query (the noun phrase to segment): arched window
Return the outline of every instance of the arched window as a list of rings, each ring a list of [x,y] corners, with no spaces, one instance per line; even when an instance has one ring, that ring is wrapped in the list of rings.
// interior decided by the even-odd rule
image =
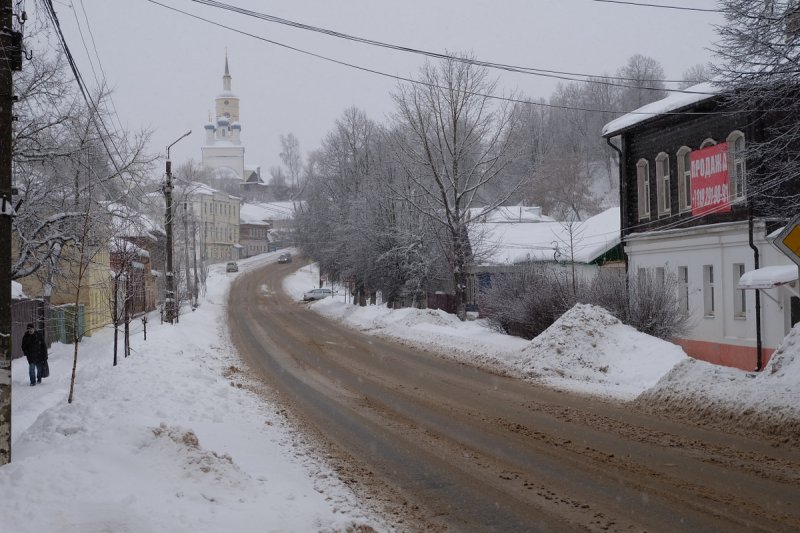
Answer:
[[[706,148],[718,144],[715,140],[711,138],[706,138],[702,143],[700,147],[700,149]]]
[[[645,159],[640,159],[637,164],[638,203],[639,220],[650,218],[650,194],[649,171],[649,162]]]
[[[686,146],[682,146],[676,153],[679,195],[679,211],[691,211],[691,149]]]
[[[668,215],[671,210],[670,175],[669,157],[667,153],[662,152],[657,155],[656,160],[657,196],[658,212],[659,216]]]
[[[729,192],[731,201],[745,197],[746,177],[745,146],[745,135],[740,131],[736,130],[729,135],[727,139],[728,145],[728,167],[730,183],[730,188]]]

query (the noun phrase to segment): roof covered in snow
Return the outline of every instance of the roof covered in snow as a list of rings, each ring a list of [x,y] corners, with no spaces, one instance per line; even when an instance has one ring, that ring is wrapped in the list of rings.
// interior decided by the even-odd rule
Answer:
[[[12,280],[11,283],[11,299],[23,299],[27,298],[20,283]]]
[[[261,203],[243,203],[240,209],[240,219],[242,223],[251,224],[264,224],[265,222],[277,220],[288,220],[294,218],[294,204],[291,202],[263,202]]]
[[[472,219],[478,218],[482,222],[495,222],[499,223],[504,222],[552,222],[556,220],[543,214],[540,206],[502,206],[493,210],[487,214],[483,215],[484,208],[469,208],[469,217]]]
[[[607,210],[584,221],[577,221],[571,227],[568,223],[549,220],[537,223],[525,222],[490,222],[473,224],[470,228],[470,240],[483,265],[493,265],[512,264],[530,261],[568,261],[572,258],[578,263],[590,263],[608,252],[620,243],[620,209],[616,207]],[[570,245],[570,232],[572,236],[572,245]]]
[[[721,92],[721,88],[711,82],[705,82],[690,87],[681,92],[671,92],[667,97],[643,106],[608,123],[601,129],[604,137],[614,136],[631,127],[660,115],[676,112],[703,101],[708,100],[716,96]]]
[[[152,234],[156,233],[163,232],[162,226],[157,222],[148,216],[120,203],[112,202],[105,205],[112,216],[112,228],[115,236],[126,237],[143,237],[155,239]]]

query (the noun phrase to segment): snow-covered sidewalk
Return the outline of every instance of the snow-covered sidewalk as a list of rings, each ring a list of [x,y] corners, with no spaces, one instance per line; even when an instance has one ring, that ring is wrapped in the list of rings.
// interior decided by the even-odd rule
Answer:
[[[73,404],[67,403],[73,346],[54,344],[49,357],[51,373],[40,385],[29,387],[25,358],[13,362],[12,462],[0,469],[0,530],[11,532],[152,532],[343,531],[354,525],[370,525],[380,530],[390,530],[360,505],[347,487],[323,463],[311,455],[301,436],[288,425],[278,409],[248,389],[240,371],[242,365],[228,343],[224,320],[228,287],[233,275],[223,273],[224,265],[212,267],[208,291],[197,311],[182,315],[178,325],[159,324],[158,314],[151,314],[145,342],[138,320],[132,338],[133,354],[113,368],[111,330],[100,331],[80,342]],[[243,271],[277,259],[277,253],[239,263]]]

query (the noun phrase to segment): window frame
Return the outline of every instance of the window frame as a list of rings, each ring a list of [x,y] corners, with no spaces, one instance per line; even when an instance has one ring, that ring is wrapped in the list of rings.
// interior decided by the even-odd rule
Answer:
[[[650,206],[650,194],[649,171],[649,160],[642,158],[636,163],[637,172],[638,214],[639,220],[649,220],[651,215]]]
[[[687,146],[681,146],[676,153],[677,171],[678,176],[679,202],[679,212],[684,212],[691,211],[692,207],[691,196],[691,148]],[[687,158],[689,164],[687,165]]]
[[[746,138],[743,132],[739,130],[735,130],[728,135],[726,140],[728,144],[729,195],[731,203],[742,200],[746,197],[746,178],[747,174],[746,165]],[[742,144],[740,148],[735,145],[739,140]]]
[[[689,316],[689,283],[688,266],[678,266],[677,273],[678,271],[678,281],[677,285],[679,306],[681,311],[685,316]]]
[[[655,162],[656,166],[657,192],[658,216],[664,216],[669,215],[671,211],[670,167],[669,155],[664,152],[660,152],[656,157]]]
[[[744,275],[746,267],[744,263],[733,263],[732,267],[733,271],[733,284],[734,296],[733,300],[734,310],[733,315],[735,319],[746,319],[747,315],[746,295],[746,291],[742,289],[738,289],[737,286],[740,278]]]
[[[716,316],[715,301],[715,290],[714,265],[703,265],[703,284],[704,306],[704,316],[708,318],[713,318]]]

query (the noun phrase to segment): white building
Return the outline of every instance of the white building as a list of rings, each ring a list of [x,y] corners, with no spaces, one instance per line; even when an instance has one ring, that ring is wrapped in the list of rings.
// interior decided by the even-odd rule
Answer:
[[[204,184],[195,182],[186,189],[186,197],[190,205],[191,220],[196,224],[196,235],[199,257],[203,261],[214,263],[237,259],[241,257],[240,231],[240,198],[212,188]]]

